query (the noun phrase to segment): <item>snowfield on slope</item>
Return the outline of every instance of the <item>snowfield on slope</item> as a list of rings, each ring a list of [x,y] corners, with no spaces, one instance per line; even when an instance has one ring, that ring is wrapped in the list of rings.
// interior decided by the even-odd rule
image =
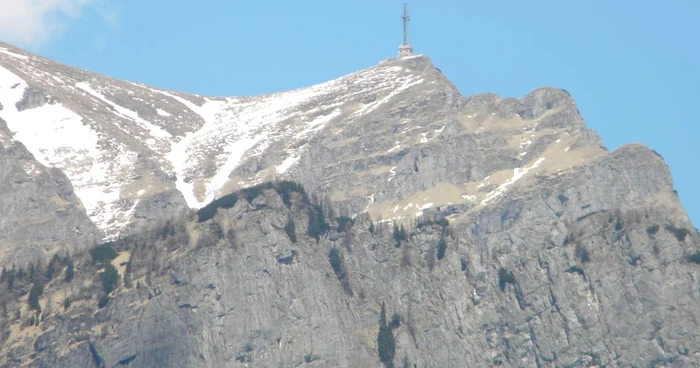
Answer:
[[[262,155],[272,144],[283,149],[274,155],[278,161],[271,166],[275,175],[284,175],[297,163],[308,146],[307,142],[333,121],[344,116],[357,117],[371,112],[423,81],[420,75],[396,64],[384,63],[314,86],[262,96],[234,98],[206,98],[161,90],[140,84],[119,82],[84,71],[67,72],[63,69],[46,67],[52,62],[39,57],[22,55],[2,49],[3,61],[21,71],[22,77],[5,68],[0,68],[0,102],[4,107],[0,114],[14,133],[14,139],[23,143],[41,164],[62,169],[70,179],[89,216],[108,238],[114,238],[132,220],[135,207],[144,198],[124,189],[143,173],[135,172],[135,166],[144,153],[156,161],[169,176],[190,207],[198,208],[223,194],[231,184],[231,173],[247,159]],[[23,98],[24,90],[37,84],[56,89],[60,101],[18,112],[14,105]],[[129,101],[154,108],[152,117],[130,107]],[[186,114],[200,117],[204,124],[193,125]],[[370,102],[361,102],[369,90],[377,97]],[[252,177],[236,184],[250,185],[261,179]],[[182,134],[171,134],[167,131],[178,131]]]
[[[13,133],[13,139],[22,142],[41,164],[63,170],[72,182],[77,196],[81,199],[88,215],[106,233],[115,233],[129,222],[134,205],[124,209],[119,203],[121,188],[118,181],[110,179],[125,175],[136,155],[115,143],[118,154],[112,158],[99,148],[105,138],[90,125],[83,122],[83,118],[59,103],[49,104],[19,112],[15,105],[21,99],[28,85],[21,78],[0,66],[0,103],[4,107],[0,112],[0,118],[6,121],[8,127]]]

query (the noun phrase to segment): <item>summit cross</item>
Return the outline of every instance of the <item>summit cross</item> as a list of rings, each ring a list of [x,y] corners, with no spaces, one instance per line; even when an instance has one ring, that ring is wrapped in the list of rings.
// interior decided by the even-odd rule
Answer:
[[[399,48],[399,58],[407,57],[413,55],[413,49],[408,43],[408,23],[410,20],[408,13],[407,5],[408,4],[404,3],[404,10],[402,18],[403,20],[403,44]]]
[[[407,5],[408,4],[404,3],[404,12],[402,17],[403,21],[403,33],[404,39],[403,44],[404,46],[408,46],[408,23],[410,20],[408,13]]]

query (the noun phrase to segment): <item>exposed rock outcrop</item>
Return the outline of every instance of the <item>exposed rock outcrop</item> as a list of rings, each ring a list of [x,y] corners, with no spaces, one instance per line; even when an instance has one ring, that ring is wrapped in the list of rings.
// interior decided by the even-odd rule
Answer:
[[[80,200],[76,197],[70,182],[60,169],[47,168],[37,162],[21,143],[14,140],[4,121],[0,118],[0,197],[0,245],[0,258],[4,266],[15,264],[24,268],[29,262],[46,261],[48,256],[60,250],[84,250],[102,237],[96,228],[86,215]]]

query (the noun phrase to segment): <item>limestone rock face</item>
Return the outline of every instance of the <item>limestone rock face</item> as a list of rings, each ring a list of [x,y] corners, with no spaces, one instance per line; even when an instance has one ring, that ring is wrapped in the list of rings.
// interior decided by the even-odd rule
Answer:
[[[0,367],[300,367],[380,367],[376,343],[381,302],[385,303],[390,320],[396,312],[394,366],[443,367],[699,367],[700,238],[674,193],[672,177],[662,158],[643,145],[629,144],[608,152],[595,132],[587,128],[569,93],[546,86],[517,99],[485,94],[463,97],[425,55],[393,59],[320,85],[266,96],[223,98],[194,96],[116,80],[64,66],[0,43],[0,116],[8,122],[0,130],[0,245],[3,264],[35,259],[69,247],[76,274],[66,283],[67,260],[28,279],[5,275],[0,283]],[[111,262],[121,280],[107,298],[103,297],[107,266],[79,250],[106,238],[118,254]],[[301,182],[308,195],[271,186],[245,189],[234,197],[228,193],[280,178]],[[39,316],[26,306],[32,282],[44,284]],[[217,198],[221,206],[213,217],[201,218],[192,211]],[[327,233],[318,218],[321,212],[330,226]]]
[[[700,343],[697,337],[699,266],[685,257],[700,249],[696,233],[679,237],[670,229],[683,227],[683,218],[670,219],[663,207],[678,208],[678,203],[668,196],[668,172],[661,160],[652,158],[642,147],[629,147],[616,152],[618,158],[590,164],[582,175],[595,179],[618,175],[622,183],[608,192],[592,195],[581,176],[561,177],[517,192],[495,208],[455,217],[448,228],[426,222],[410,232],[408,239],[397,248],[390,227],[377,224],[372,234],[365,216],[341,232],[332,230],[318,241],[307,235],[307,205],[295,200],[289,209],[275,191],[267,190],[250,202],[243,199],[208,222],[173,224],[172,235],[144,238],[145,247],[127,241],[117,246],[122,252],[133,252],[129,286],[121,286],[106,307],[97,310],[95,298],[76,298],[67,310],[56,311],[41,322],[41,332],[12,336],[2,351],[8,362],[23,363],[30,354],[37,354],[28,366],[76,366],[97,356],[108,367],[125,360],[133,367],[298,366],[311,363],[325,367],[380,366],[375,348],[380,304],[385,301],[390,316],[396,313],[401,323],[395,329],[397,366],[405,358],[413,364],[430,367],[549,366],[642,366],[669,361],[678,366],[697,366]],[[342,253],[342,279],[333,269],[327,256],[333,247]],[[76,261],[82,272],[74,282],[92,279],[88,257]],[[291,220],[296,224],[295,243],[284,228]],[[630,194],[621,197],[616,190],[632,182]],[[637,181],[636,170],[652,173],[646,181]],[[625,159],[631,165],[621,172],[614,162]],[[447,245],[443,258],[437,258],[440,239]],[[58,282],[53,300],[69,286]]]
[[[99,232],[87,216],[83,207],[74,192],[71,183],[61,170],[43,167],[21,143],[14,141],[4,121],[0,118],[0,214],[0,243],[2,247],[0,252],[3,265],[16,264],[24,267],[30,262],[44,261],[48,255],[62,249],[73,251],[86,249],[101,238]]]

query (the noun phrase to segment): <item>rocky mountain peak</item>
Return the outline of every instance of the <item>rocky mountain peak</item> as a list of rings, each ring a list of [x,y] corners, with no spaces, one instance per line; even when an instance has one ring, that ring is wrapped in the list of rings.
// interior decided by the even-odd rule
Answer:
[[[644,145],[632,144],[607,152],[596,133],[587,128],[568,92],[542,87],[518,99],[486,94],[463,97],[425,55],[385,60],[373,66],[311,87],[259,96],[209,97],[159,89],[71,68],[0,43],[0,262],[26,268],[3,267],[0,277],[0,366],[69,367],[377,366],[382,361],[429,367],[509,367],[696,366],[700,355],[698,294],[700,275],[700,241],[674,192],[671,175],[662,158]]]

